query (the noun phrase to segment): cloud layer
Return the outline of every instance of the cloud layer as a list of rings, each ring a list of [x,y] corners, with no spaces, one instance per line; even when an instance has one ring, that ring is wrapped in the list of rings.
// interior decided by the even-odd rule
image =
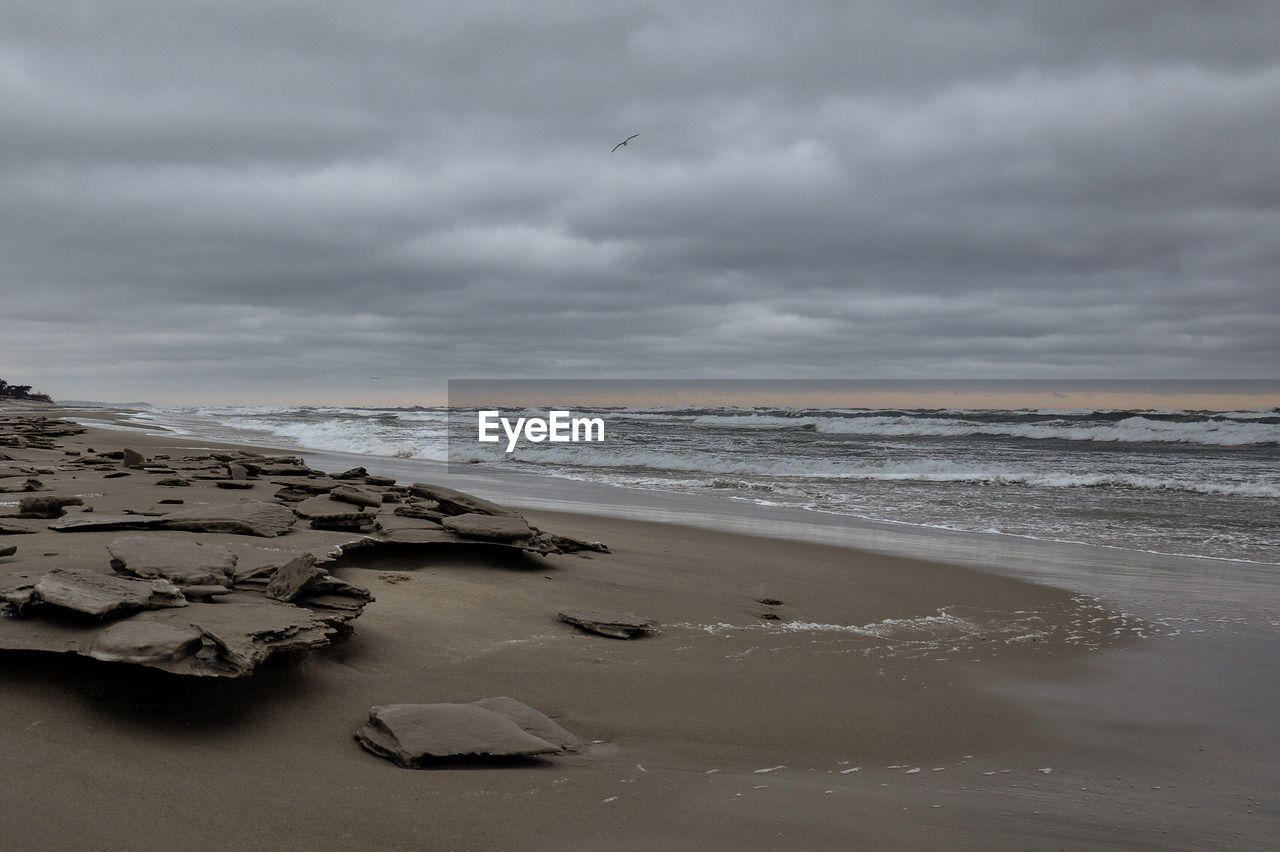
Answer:
[[[0,375],[64,397],[190,401],[411,401],[446,377],[1273,377],[1280,358],[1280,174],[1273,149],[1280,134],[1280,17],[1269,3],[1103,2],[580,3],[358,4],[283,2],[0,2],[0,243],[3,298]]]

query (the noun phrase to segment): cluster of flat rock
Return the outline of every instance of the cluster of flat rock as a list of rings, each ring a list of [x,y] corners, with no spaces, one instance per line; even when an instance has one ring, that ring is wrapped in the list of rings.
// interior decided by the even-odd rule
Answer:
[[[446,487],[420,483],[405,486],[358,468],[332,475],[312,469],[297,457],[226,451],[150,458],[132,450],[67,449],[61,440],[86,431],[75,423],[36,415],[0,414],[0,447],[15,450],[19,457],[0,451],[0,650],[67,653],[189,676],[240,677],[251,673],[269,659],[319,649],[348,632],[373,595],[329,572],[349,557],[385,547],[408,556],[443,548],[480,547],[553,554],[609,550],[604,545],[541,531],[512,509]],[[364,748],[405,768],[425,768],[473,758],[526,758],[583,751],[582,741],[537,710],[506,696],[462,704],[388,704],[373,707],[355,737]],[[654,623],[639,616],[565,611],[558,618],[587,633],[623,639],[655,633]],[[69,555],[61,555],[61,542],[74,542]]]
[[[309,468],[300,458],[236,452],[153,458],[127,449],[109,452],[63,450],[58,460],[0,459],[0,490],[20,494],[15,511],[0,505],[0,541],[34,540],[21,557],[0,560],[0,564],[0,650],[70,652],[105,661],[136,664],[184,675],[242,677],[273,656],[318,648],[347,633],[372,596],[368,590],[333,576],[329,570],[350,554],[380,547],[427,554],[433,549],[478,546],[553,554],[606,549],[603,545],[542,532],[515,512],[472,495],[432,484],[401,485],[358,468],[334,476]],[[8,415],[0,426],[0,434],[20,449],[60,450],[56,439],[84,431],[71,422]],[[140,476],[151,506],[98,513],[87,496],[107,491],[106,480]],[[77,549],[76,559],[58,556],[56,538],[67,534],[98,535],[103,545]],[[64,488],[69,475],[75,479],[75,494],[51,492],[41,477],[56,477]],[[282,538],[297,539],[296,549],[249,542]],[[0,545],[0,557],[15,557],[19,544]],[[160,490],[185,495],[153,499]]]
[[[0,414],[0,447],[20,449],[57,449],[59,438],[80,434],[87,430],[78,424],[58,418],[50,418],[40,415],[12,415]],[[12,460],[0,451],[0,461]]]

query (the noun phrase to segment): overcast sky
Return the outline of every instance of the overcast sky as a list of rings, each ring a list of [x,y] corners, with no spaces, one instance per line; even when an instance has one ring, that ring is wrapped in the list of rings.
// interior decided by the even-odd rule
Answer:
[[[699,2],[520,1],[449,3],[118,0],[74,2],[0,0],[0,377],[65,398],[167,402],[415,402],[449,377],[966,378],[1276,378],[1280,357],[1280,14],[1275,2],[1127,2],[1123,0]]]

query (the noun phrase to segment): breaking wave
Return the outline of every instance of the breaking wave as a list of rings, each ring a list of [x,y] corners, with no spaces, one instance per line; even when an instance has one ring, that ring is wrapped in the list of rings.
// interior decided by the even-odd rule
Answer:
[[[1219,446],[1238,446],[1280,443],[1280,424],[1275,417],[1259,416],[1247,419],[1242,416],[1183,419],[1133,415],[1114,421],[1082,420],[1078,422],[1060,418],[1028,422],[906,415],[894,416],[871,415],[851,416],[790,416],[771,414],[702,414],[692,419],[697,424],[710,427],[752,429],[809,429],[823,434],[894,438],[915,437],[959,437],[984,436],[1050,440],[1140,443],[1144,442],[1201,444]]]

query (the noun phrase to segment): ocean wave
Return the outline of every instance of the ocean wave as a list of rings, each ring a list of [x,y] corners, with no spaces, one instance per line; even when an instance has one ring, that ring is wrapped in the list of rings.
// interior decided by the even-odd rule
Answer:
[[[1157,418],[1144,415],[1130,415],[1118,420],[1099,422],[1093,419],[1076,422],[1063,418],[1041,418],[1018,422],[938,417],[866,415],[842,417],[820,416],[781,416],[774,414],[703,414],[692,419],[696,426],[733,429],[811,429],[822,434],[876,437],[959,437],[982,436],[1051,440],[1144,443],[1178,443],[1226,446],[1280,444],[1280,423],[1267,422],[1267,418],[1244,419],[1224,418]]]
[[[1024,486],[1044,488],[1111,488],[1253,498],[1280,498],[1280,484],[1262,481],[1214,480],[1203,476],[1155,476],[1141,473],[1044,471],[984,467],[927,459],[874,464],[809,458],[737,458],[707,454],[694,456],[657,450],[613,449],[577,444],[569,447],[544,445],[510,460],[495,452],[489,460],[511,462],[561,475],[594,471],[599,479],[661,473],[683,477],[705,475],[704,488],[770,491],[781,484],[825,481],[979,485],[984,486]]]
[[[417,429],[406,434],[407,430],[394,427],[373,428],[367,423],[351,423],[333,420],[264,424],[256,420],[239,420],[233,418],[223,421],[224,425],[237,429],[264,431],[277,438],[285,438],[303,448],[356,454],[443,461],[447,459],[447,448],[443,428],[435,437]]]
[[[440,411],[416,409],[374,409],[333,407],[223,406],[192,409],[172,409],[160,412],[157,419],[179,428],[194,420],[217,425],[209,436],[224,440],[244,440],[316,450],[366,455],[441,461],[447,460],[446,419]]]

